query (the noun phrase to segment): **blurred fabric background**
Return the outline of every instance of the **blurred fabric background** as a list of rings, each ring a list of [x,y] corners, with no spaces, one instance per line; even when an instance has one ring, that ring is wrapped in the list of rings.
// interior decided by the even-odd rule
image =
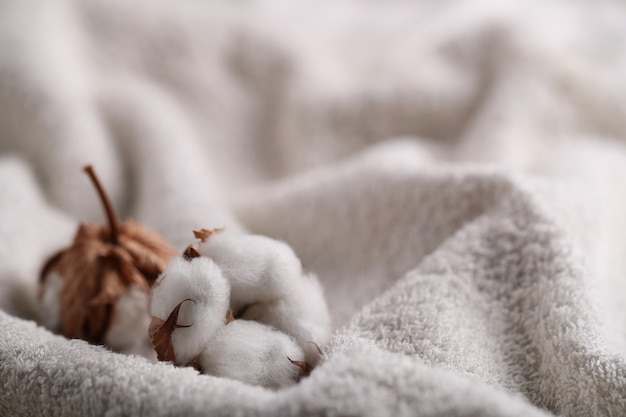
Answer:
[[[7,415],[400,415],[440,416],[626,415],[626,6],[620,1],[380,1],[242,0],[232,1],[4,0],[0,2],[0,310],[0,411]],[[222,227],[284,239],[323,283],[336,329],[324,363],[296,387],[286,391],[267,391],[67,340],[38,327],[37,276],[46,257],[70,243],[79,221],[104,221],[104,213],[81,167],[93,163],[120,213],[155,229],[181,249],[193,241],[192,229]]]

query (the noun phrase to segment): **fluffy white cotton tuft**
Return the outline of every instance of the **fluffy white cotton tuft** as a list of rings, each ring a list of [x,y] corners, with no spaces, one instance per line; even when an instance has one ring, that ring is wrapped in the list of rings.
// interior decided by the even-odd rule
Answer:
[[[145,353],[145,346],[149,346],[149,341],[146,330],[150,323],[151,318],[148,309],[148,295],[144,290],[134,284],[131,288],[116,301],[110,326],[105,336],[104,343],[114,349],[121,352],[136,353]]]
[[[213,260],[220,267],[231,286],[231,301],[233,310],[236,315],[246,306],[254,303],[270,301],[285,295],[294,284],[294,280],[301,274],[301,264],[291,248],[286,244],[267,237],[256,235],[243,235],[224,232],[217,232],[199,244],[199,252]]]
[[[42,288],[42,294],[39,307],[39,321],[43,326],[52,331],[58,331],[60,324],[60,295],[64,285],[64,281],[59,275],[59,274],[53,271],[46,276],[44,284]]]
[[[242,317],[244,319],[257,321],[274,327],[292,336],[304,351],[306,363],[314,367],[321,357],[318,347],[324,347],[328,342],[331,330],[331,319],[323,293],[322,287],[314,274],[294,276],[297,284],[292,286],[287,294],[278,299],[264,303],[253,304],[246,309]]]
[[[304,273],[299,259],[287,244],[264,236],[231,234],[227,232],[213,233],[199,245],[199,251],[214,260],[220,267],[231,284],[231,301],[235,315],[248,320],[254,320],[274,327],[293,337],[306,354],[306,362],[313,366],[320,360],[320,354],[317,347],[324,347],[330,338],[331,320],[322,289],[315,275]]]
[[[304,361],[304,355],[299,346],[287,335],[270,327],[253,321],[241,320],[236,320],[217,331],[210,342],[198,358],[198,362],[204,373],[239,380],[250,384],[259,385],[269,388],[277,388],[289,386],[297,382],[303,373],[302,369],[290,361]]]
[[[205,239],[199,246],[200,256],[191,259],[180,257],[173,260],[155,284],[151,302],[151,314],[164,321],[182,301],[190,299],[181,305],[177,325],[192,325],[187,328],[176,328],[171,335],[174,356],[162,356],[168,359],[174,357],[177,364],[197,363],[205,373],[272,388],[289,386],[308,373],[318,362],[321,356],[319,349],[327,345],[331,328],[330,317],[321,286],[315,275],[304,273],[299,259],[287,244],[262,236],[203,231],[196,233]],[[229,306],[237,319],[228,324],[224,322]]]
[[[150,311],[153,316],[165,321],[178,304],[187,299],[194,300],[184,302],[179,310],[177,325],[190,325],[190,327],[178,328],[173,331],[171,338],[177,364],[187,364],[197,357],[209,342],[215,332],[224,325],[224,321],[229,308],[230,288],[228,283],[215,263],[206,257],[191,258],[177,257],[172,259],[165,271],[161,274],[153,286],[150,307]]]

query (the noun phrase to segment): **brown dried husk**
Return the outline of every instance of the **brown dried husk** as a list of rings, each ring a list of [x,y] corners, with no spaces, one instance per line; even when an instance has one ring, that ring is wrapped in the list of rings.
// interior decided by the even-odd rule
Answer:
[[[313,369],[313,367],[309,364],[304,361],[301,361],[293,360],[288,357],[287,358],[291,363],[299,368],[300,368],[300,377],[304,377],[309,376]]]
[[[193,325],[179,325],[177,322],[181,306],[184,302],[189,301],[196,302],[192,299],[185,299],[177,304],[165,320],[155,316],[152,316],[148,332],[153,348],[157,354],[157,360],[171,362],[181,366],[191,366],[197,369],[198,371],[203,372],[198,363],[198,358],[194,358],[188,363],[178,363],[174,347],[172,341],[173,332],[178,328],[186,328]],[[293,365],[299,368],[299,378],[308,377],[314,368],[310,364],[304,361],[293,360],[289,357],[285,358]],[[222,231],[224,229],[214,229],[212,230],[203,229],[194,232],[195,237],[204,241],[214,234]],[[202,255],[194,247],[188,246],[183,253],[183,258],[189,261]],[[236,320],[231,309],[229,309],[224,319],[224,326]],[[314,344],[321,356],[322,352],[318,345]]]
[[[176,306],[165,321],[157,317],[153,316],[149,328],[149,335],[154,349],[157,354],[157,359],[160,361],[176,362],[176,357],[171,338],[174,330],[178,328],[182,328],[191,327],[191,325],[178,325],[177,321],[180,309],[183,303],[187,301],[194,301],[190,299],[185,299]]]
[[[213,235],[224,231],[224,228],[206,229],[203,228],[199,230],[193,230],[193,232],[194,236],[202,242],[204,242]]]
[[[176,250],[159,235],[131,220],[117,224],[117,244],[111,243],[111,231],[109,227],[90,223],[80,225],[71,246],[51,257],[42,270],[41,277],[42,287],[49,272],[56,271],[64,283],[60,296],[60,318],[62,334],[69,338],[82,338],[94,343],[103,343],[105,335],[111,323],[115,304],[119,298],[127,292],[133,284],[147,292],[158,276],[166,267],[170,259],[176,255]]]
[[[162,361],[177,362],[176,357],[171,338],[174,331],[178,328],[192,327],[189,325],[178,325],[177,321],[180,309],[183,303],[187,301],[196,302],[191,299],[185,299],[175,306],[175,307],[170,313],[166,320],[153,316],[149,328],[149,335],[153,348],[157,354],[158,360]],[[195,258],[202,256],[194,247],[190,245],[185,250],[182,255],[185,260],[190,261]],[[231,309],[229,309],[224,319],[225,326],[235,320]],[[197,367],[195,359],[189,364],[181,364]]]

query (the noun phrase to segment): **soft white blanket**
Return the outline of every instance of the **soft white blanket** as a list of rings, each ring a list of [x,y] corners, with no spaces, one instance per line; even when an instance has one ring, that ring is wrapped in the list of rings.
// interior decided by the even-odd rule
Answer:
[[[239,1],[1,0],[0,13],[0,414],[4,416],[334,415],[499,416],[626,416],[626,5],[609,1],[469,1],[243,0]],[[286,240],[323,283],[336,328],[324,362],[306,379],[290,389],[270,391],[127,355],[53,335],[36,324],[36,275],[45,257],[69,243],[79,221],[104,219],[98,199],[80,167],[94,163],[120,212],[158,230],[181,249],[194,240],[190,230],[225,226]]]

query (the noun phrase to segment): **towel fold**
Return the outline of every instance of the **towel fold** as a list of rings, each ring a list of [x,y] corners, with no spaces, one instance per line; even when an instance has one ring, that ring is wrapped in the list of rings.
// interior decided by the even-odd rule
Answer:
[[[15,416],[333,415],[498,416],[626,416],[626,144],[626,7],[619,2],[549,1],[392,2],[287,0],[190,2],[99,0],[3,0],[0,21],[0,414]],[[105,221],[99,202],[80,168],[93,163],[119,212],[157,230],[181,250],[194,241],[192,230],[217,227],[266,235],[287,242],[322,283],[336,329],[322,361],[309,377],[289,389],[272,391],[109,350],[52,334],[38,324],[37,279],[47,256],[70,243],[79,221]]]

